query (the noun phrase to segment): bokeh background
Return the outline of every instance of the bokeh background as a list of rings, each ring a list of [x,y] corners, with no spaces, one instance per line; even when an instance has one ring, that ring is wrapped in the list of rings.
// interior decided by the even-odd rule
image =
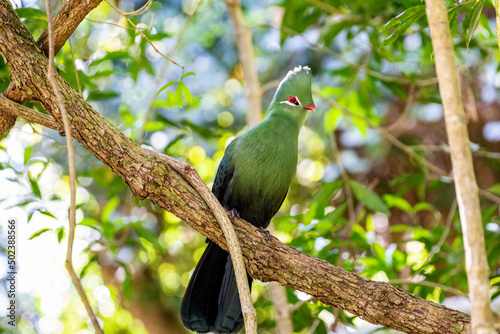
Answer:
[[[253,34],[253,45],[265,111],[279,81],[293,66],[306,65],[312,67],[314,98],[318,110],[311,112],[300,134],[298,174],[275,221],[274,236],[300,250],[371,279],[390,282],[421,297],[468,312],[469,307],[460,222],[457,211],[441,103],[433,66],[431,41],[423,4],[419,0],[403,1],[242,0],[243,15]],[[185,66],[185,71],[165,59],[115,10],[104,2],[90,13],[56,57],[58,71],[105,117],[135,141],[192,164],[209,187],[229,140],[247,129],[245,85],[233,25],[223,0],[154,1],[147,12],[130,18],[161,52]],[[194,266],[205,248],[204,237],[174,216],[149,202],[137,201],[123,181],[80,146],[76,144],[77,186],[77,226],[74,250],[75,267],[106,333],[185,333],[178,315],[181,300]],[[64,267],[69,199],[69,184],[65,140],[55,132],[19,119],[8,135],[0,139],[0,206],[2,221],[9,217],[18,218],[19,310],[18,333],[92,333],[91,324]],[[495,31],[495,12],[490,1],[447,2],[479,187],[500,196],[500,167],[499,54]],[[369,324],[351,314],[311,301],[308,295],[286,287],[287,301],[277,307],[290,307],[294,333],[366,333],[391,331]],[[498,199],[481,197],[494,309],[500,311],[500,228]],[[254,282],[252,293],[259,319],[259,333],[276,333],[276,312],[266,283]],[[17,1],[12,2],[36,39],[47,26],[43,1]],[[0,225],[0,275],[6,273],[6,226]],[[0,91],[4,91],[9,82],[9,70],[0,58]],[[117,3],[123,11],[139,9],[145,2],[128,0]],[[0,285],[0,318],[5,319],[5,276]],[[478,3],[485,7],[477,14],[478,28],[469,22]],[[28,106],[42,110],[38,104],[27,102]],[[3,322],[0,331],[12,331]],[[54,12],[61,3],[53,1]],[[172,84],[157,94],[166,83]]]

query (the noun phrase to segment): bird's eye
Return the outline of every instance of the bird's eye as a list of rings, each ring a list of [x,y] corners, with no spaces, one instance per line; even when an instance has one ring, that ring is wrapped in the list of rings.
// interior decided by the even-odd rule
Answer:
[[[290,96],[287,100],[289,102],[295,105],[299,105],[298,99],[294,96]]]

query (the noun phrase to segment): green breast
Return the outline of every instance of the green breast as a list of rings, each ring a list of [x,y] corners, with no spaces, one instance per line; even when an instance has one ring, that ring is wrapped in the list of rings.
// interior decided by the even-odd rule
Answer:
[[[234,174],[231,184],[231,205],[239,211],[242,217],[259,226],[267,225],[269,221],[279,209],[287,193],[289,187],[295,175],[298,157],[298,130],[284,122],[278,122],[271,119],[266,119],[236,139],[231,151],[234,168]]]

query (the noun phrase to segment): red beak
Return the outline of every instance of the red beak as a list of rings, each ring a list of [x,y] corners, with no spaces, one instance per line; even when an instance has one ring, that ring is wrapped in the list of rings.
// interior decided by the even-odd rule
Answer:
[[[304,108],[302,109],[305,109],[315,111],[316,109],[315,104],[312,102],[310,105],[302,107]]]

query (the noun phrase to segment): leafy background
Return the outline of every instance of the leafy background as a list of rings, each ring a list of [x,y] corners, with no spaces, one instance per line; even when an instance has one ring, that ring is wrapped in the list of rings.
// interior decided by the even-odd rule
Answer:
[[[274,223],[276,237],[302,251],[369,278],[392,283],[423,298],[468,312],[467,287],[461,229],[457,211],[441,103],[432,62],[432,47],[423,3],[416,0],[399,1],[243,0],[244,19],[252,28],[256,65],[263,88],[263,109],[267,106],[280,79],[295,66],[308,64],[314,72],[313,88],[317,111],[311,112],[300,134],[298,174]],[[130,19],[162,52],[186,67],[184,71],[159,55],[138,31],[105,2],[90,13],[56,57],[59,72],[101,113],[133,140],[192,164],[210,187],[227,143],[246,129],[244,81],[235,42],[235,33],[224,2],[218,1],[154,1],[148,12]],[[77,146],[77,238],[75,242],[75,267],[107,333],[148,333],[185,333],[177,314],[191,272],[205,247],[204,238],[181,221],[152,203],[135,200],[126,185],[81,146]],[[14,129],[0,140],[0,193],[2,216],[18,218],[20,315],[19,333],[91,333],[86,313],[64,269],[69,191],[64,140],[55,132],[19,119]],[[495,32],[495,11],[490,1],[447,2],[479,186],[500,196],[500,135],[498,49]],[[295,333],[389,332],[344,312],[310,300],[306,294],[286,288]],[[500,227],[498,202],[481,197],[494,309],[500,310]],[[259,333],[276,333],[275,315],[267,284],[254,282],[252,294],[259,315]],[[43,1],[14,2],[19,14],[36,39],[47,25]],[[9,82],[9,70],[0,59],[0,89],[4,91]],[[120,9],[130,11],[140,8],[144,2],[119,1]],[[1,225],[0,247],[6,248],[5,225]],[[6,269],[6,259],[2,251],[0,268]],[[28,106],[41,110],[41,106],[28,102]]]

